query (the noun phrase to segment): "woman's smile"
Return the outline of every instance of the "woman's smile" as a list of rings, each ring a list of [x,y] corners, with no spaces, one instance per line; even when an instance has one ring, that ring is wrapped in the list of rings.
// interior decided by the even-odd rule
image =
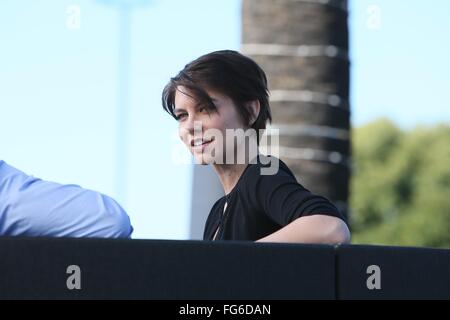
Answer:
[[[211,144],[212,141],[214,141],[214,138],[206,139],[200,138],[196,138],[198,139],[192,139],[191,142],[192,149],[195,151],[201,151],[203,152],[206,147]]]

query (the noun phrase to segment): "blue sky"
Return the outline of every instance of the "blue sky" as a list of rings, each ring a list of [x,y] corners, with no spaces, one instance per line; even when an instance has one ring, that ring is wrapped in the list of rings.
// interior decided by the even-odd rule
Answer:
[[[65,183],[76,183],[115,197],[114,181],[115,175],[118,21],[117,10],[93,0],[1,0],[0,6],[0,158],[30,174],[49,180]],[[132,218],[137,238],[187,239],[190,207],[191,165],[174,165],[171,159],[174,148],[180,148],[176,135],[176,122],[163,112],[160,103],[161,91],[167,80],[191,60],[207,52],[223,48],[240,49],[240,0],[156,0],[135,10],[132,25],[130,114],[131,134],[128,148],[129,162],[126,199],[124,206]],[[379,1],[352,0],[350,4],[352,123],[360,125],[381,116],[389,117],[403,127],[412,127],[419,123],[431,124],[450,121],[449,103],[450,45],[448,38],[450,31],[450,1],[389,0]],[[79,28],[71,29],[67,24],[69,18],[67,10],[72,4],[80,9]],[[380,20],[373,15],[380,12]]]
[[[353,124],[358,125],[379,117],[389,117],[403,127],[410,128],[419,123],[431,124],[450,121],[450,61],[450,21],[448,17],[450,10],[450,1],[442,0],[425,1],[413,0],[383,0],[378,1],[352,0],[350,18],[352,72],[351,87],[352,115]],[[367,27],[372,25],[368,9],[372,4],[380,8],[381,22],[378,29]]]

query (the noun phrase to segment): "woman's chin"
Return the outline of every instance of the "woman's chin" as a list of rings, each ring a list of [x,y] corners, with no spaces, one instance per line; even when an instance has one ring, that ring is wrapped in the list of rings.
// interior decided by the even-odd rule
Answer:
[[[205,165],[211,164],[212,160],[208,155],[200,153],[194,153],[194,159],[196,164]]]
[[[194,153],[194,157],[195,161],[196,164],[205,165],[214,164],[215,162],[215,158],[211,155],[206,152],[202,153]]]

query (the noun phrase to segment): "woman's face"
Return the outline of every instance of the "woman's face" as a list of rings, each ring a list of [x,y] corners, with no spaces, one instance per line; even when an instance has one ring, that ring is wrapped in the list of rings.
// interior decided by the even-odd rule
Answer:
[[[209,110],[202,105],[199,105],[193,94],[186,87],[178,86],[175,96],[175,106],[174,113],[177,119],[179,125],[178,130],[181,139],[194,156],[197,163],[204,164],[208,164],[217,163],[217,159],[222,159],[221,163],[225,163],[226,154],[232,147],[235,151],[238,146],[234,146],[234,139],[226,139],[226,129],[246,129],[244,122],[235,105],[231,98],[218,92],[211,90],[205,90],[211,98],[217,110]]]

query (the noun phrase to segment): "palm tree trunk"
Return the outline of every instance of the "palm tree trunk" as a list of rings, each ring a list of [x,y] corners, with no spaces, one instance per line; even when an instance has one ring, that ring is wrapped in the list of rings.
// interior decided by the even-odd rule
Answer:
[[[326,196],[346,215],[349,192],[350,166],[349,160],[350,152],[349,69],[348,44],[347,0],[322,1],[316,0],[242,0],[242,52],[251,57],[266,71],[269,81],[273,122],[271,128],[279,129],[279,156],[292,169],[298,181],[313,192]]]

